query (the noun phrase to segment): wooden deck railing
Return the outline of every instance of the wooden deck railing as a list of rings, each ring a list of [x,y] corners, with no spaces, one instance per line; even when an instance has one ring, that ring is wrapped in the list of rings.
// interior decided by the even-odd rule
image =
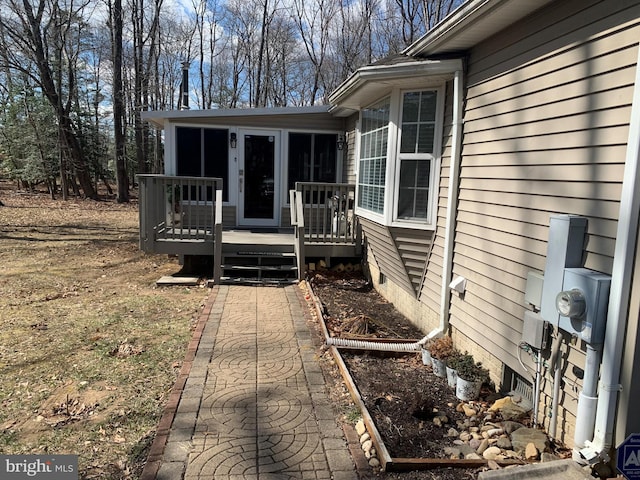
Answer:
[[[214,255],[214,281],[218,282],[221,274],[220,265],[222,238],[222,191],[223,181],[219,178],[167,176],[163,175],[138,175],[140,190],[139,210],[140,220],[140,248],[144,251],[158,253],[208,255]]]
[[[358,247],[361,242],[361,231],[357,222],[357,218],[354,214],[355,190],[355,185],[347,184],[303,182],[297,182],[294,189],[289,191],[290,199],[290,206],[291,224],[294,228],[296,253],[298,260],[298,272],[304,272],[305,250],[310,245],[329,245],[351,247]]]

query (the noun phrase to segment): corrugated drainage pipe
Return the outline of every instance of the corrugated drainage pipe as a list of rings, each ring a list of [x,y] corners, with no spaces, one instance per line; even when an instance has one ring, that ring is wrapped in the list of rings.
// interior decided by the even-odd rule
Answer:
[[[409,343],[399,343],[377,342],[362,340],[347,339],[330,337],[326,339],[326,344],[330,346],[371,350],[376,351],[401,352],[411,352],[420,351],[429,339],[429,337],[427,336],[417,342]]]

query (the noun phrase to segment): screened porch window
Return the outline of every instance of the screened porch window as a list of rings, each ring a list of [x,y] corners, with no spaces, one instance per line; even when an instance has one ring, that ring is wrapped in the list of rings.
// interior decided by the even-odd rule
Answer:
[[[293,190],[296,182],[306,182],[335,183],[337,179],[337,134],[295,133],[291,132],[289,138],[288,188]]]
[[[228,153],[229,137],[227,129],[202,128],[198,127],[176,127],[176,150],[177,176],[212,177],[223,178],[223,201],[228,201],[228,183],[229,179],[228,168]],[[190,192],[190,198],[198,198],[203,200],[212,201],[214,194],[209,188],[207,192],[202,192],[198,195],[194,192]],[[183,195],[188,194],[184,191]]]

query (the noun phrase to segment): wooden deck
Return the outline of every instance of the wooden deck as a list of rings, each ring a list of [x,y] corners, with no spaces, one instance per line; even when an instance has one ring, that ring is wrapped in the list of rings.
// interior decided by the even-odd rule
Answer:
[[[355,186],[342,184],[296,183],[296,189],[290,191],[291,226],[279,229],[264,229],[222,228],[222,180],[217,178],[181,177],[158,175],[140,175],[140,247],[143,251],[184,256],[212,256],[214,260],[213,282],[219,282],[226,273],[256,271],[259,279],[263,273],[294,272],[297,279],[302,279],[305,273],[304,266],[308,259],[322,259],[330,266],[332,258],[351,258],[360,256],[362,251],[360,231],[353,209]]]

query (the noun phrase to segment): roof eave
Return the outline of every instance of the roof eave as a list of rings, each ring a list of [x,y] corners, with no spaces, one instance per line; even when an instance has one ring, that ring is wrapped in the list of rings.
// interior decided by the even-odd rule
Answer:
[[[459,52],[464,52],[494,34],[528,15],[554,0],[468,0],[432,29],[402,52],[404,55],[423,57]]]
[[[141,112],[141,116],[142,120],[147,121],[155,125],[159,128],[163,128],[167,122],[174,121],[179,121],[187,119],[210,118],[251,117],[262,116],[289,115],[302,115],[325,114],[329,112],[329,106],[323,105],[321,106],[285,107],[274,108],[220,109],[196,110],[177,110],[155,111],[147,111]]]
[[[426,82],[431,78],[437,77],[442,79],[452,77],[455,71],[462,69],[462,59],[457,59],[413,61],[391,65],[373,65],[361,68],[355,72],[336,89],[330,94],[329,101],[331,106],[330,113],[337,116],[345,116],[358,111],[362,104],[354,99],[357,93],[379,91],[402,79],[404,81],[415,79],[416,83]],[[374,93],[365,93],[364,96],[368,98],[374,95]]]

